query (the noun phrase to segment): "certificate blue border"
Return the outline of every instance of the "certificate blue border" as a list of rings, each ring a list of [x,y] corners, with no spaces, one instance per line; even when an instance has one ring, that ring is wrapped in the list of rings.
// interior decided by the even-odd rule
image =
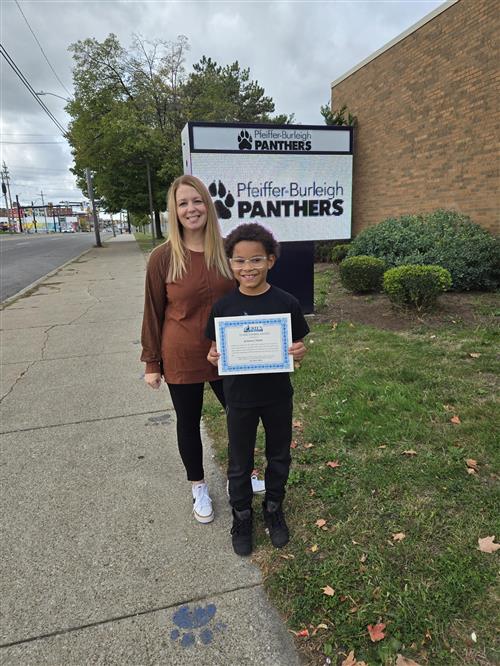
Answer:
[[[231,321],[225,320],[218,322],[219,336],[219,348],[221,368],[221,372],[230,374],[232,372],[244,373],[245,370],[255,373],[256,370],[269,371],[277,371],[290,372],[290,357],[288,351],[290,344],[288,333],[288,316],[279,318],[275,315],[271,318],[262,317],[245,319],[238,317],[236,321]],[[283,346],[283,351],[282,360],[278,363],[245,364],[243,365],[230,364],[228,357],[228,352],[226,336],[226,332],[229,328],[240,327],[247,325],[254,326],[260,323],[280,327]]]

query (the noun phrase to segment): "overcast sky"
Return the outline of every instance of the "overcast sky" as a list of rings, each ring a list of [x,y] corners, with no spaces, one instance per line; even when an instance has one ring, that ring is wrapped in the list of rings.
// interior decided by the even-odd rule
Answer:
[[[238,60],[241,66],[250,68],[251,78],[258,81],[275,101],[277,113],[294,113],[297,123],[324,124],[318,109],[329,100],[331,82],[442,4],[442,0],[300,0],[235,1],[185,0],[139,2],[120,0],[42,0],[32,1],[18,0],[22,14],[15,0],[1,0],[1,43],[36,91],[46,91],[66,97],[72,90],[72,63],[68,45],[90,36],[102,41],[111,31],[117,35],[122,45],[129,46],[134,32],[148,38],[174,40],[180,34],[188,36],[190,47],[186,64],[188,69],[205,54],[223,65]],[[56,128],[1,56],[1,160],[6,162],[10,174],[12,197],[18,194],[23,205],[38,199],[43,188],[45,201],[79,200],[83,198],[69,169],[72,163],[69,147]],[[44,96],[43,100],[62,124],[67,127],[68,117],[64,111],[64,101],[53,96]],[[51,70],[25,20],[24,14],[62,84]]]

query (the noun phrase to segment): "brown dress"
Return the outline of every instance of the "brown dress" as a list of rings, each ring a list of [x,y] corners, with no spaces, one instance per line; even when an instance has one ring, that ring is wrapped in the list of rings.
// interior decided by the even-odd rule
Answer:
[[[150,256],[146,275],[144,312],[142,328],[142,349],[141,360],[146,362],[146,373],[161,372],[168,383],[177,384],[197,383],[219,379],[216,368],[207,361],[207,355],[212,342],[205,337],[205,328],[213,304],[224,295],[235,288],[236,282],[220,275],[215,268],[207,269],[204,253],[189,250],[188,268],[186,274],[181,280],[167,284],[166,279],[170,257],[170,246],[168,242],[153,251]]]

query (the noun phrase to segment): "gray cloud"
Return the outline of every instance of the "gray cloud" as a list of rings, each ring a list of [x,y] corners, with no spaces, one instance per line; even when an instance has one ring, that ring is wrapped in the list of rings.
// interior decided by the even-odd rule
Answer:
[[[116,33],[124,47],[130,45],[133,32],[145,37],[173,40],[181,33],[189,38],[188,68],[204,54],[224,65],[237,59],[242,67],[250,67],[251,74],[274,99],[278,113],[294,113],[298,123],[323,124],[318,108],[329,100],[330,82],[365,58],[441,4],[440,0],[372,0],[278,1],[248,2],[190,0],[157,2],[89,1],[20,1],[22,9],[56,71],[68,90],[72,91],[71,56],[68,45],[90,36],[102,41],[110,32]],[[81,199],[69,169],[72,160],[69,148],[65,143],[5,143],[9,141],[62,141],[57,129],[36,103],[2,58],[1,65],[2,157],[9,167],[13,189],[29,201],[43,188],[48,200]],[[67,95],[48,66],[15,3],[4,2],[1,26],[1,41],[35,89]],[[63,101],[47,95],[43,100],[64,126],[68,123]]]

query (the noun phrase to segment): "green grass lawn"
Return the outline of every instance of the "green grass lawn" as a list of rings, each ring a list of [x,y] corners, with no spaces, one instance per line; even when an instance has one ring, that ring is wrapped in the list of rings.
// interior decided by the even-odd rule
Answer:
[[[138,232],[134,232],[134,236],[142,251],[148,253],[157,246],[162,244],[167,239],[158,240],[154,238],[154,244],[151,234],[147,233]]]
[[[491,315],[491,323],[469,328],[455,325],[430,328],[422,326],[400,334],[345,322],[338,325],[313,323],[307,341],[309,353],[294,377],[295,397],[293,459],[285,507],[293,539],[282,551],[273,549],[264,533],[258,505],[255,559],[262,568],[268,593],[294,633],[307,629],[310,636],[296,636],[297,644],[310,664],[341,664],[351,650],[368,664],[394,665],[398,654],[432,666],[460,664],[496,664],[499,658],[495,629],[498,624],[498,589],[496,582],[499,553],[479,552],[477,538],[494,535],[500,543],[499,443],[498,362],[498,326]],[[205,421],[214,438],[221,463],[227,458],[224,415],[207,390]],[[323,272],[317,282],[315,302],[320,309],[325,302],[332,276]],[[366,626],[385,623],[384,639],[372,643]],[[262,473],[264,466],[262,432],[258,436],[256,465]],[[477,474],[468,474],[466,459],[477,460]],[[335,591],[330,597],[322,591],[327,585]],[[320,518],[326,522],[321,528],[315,524]]]

